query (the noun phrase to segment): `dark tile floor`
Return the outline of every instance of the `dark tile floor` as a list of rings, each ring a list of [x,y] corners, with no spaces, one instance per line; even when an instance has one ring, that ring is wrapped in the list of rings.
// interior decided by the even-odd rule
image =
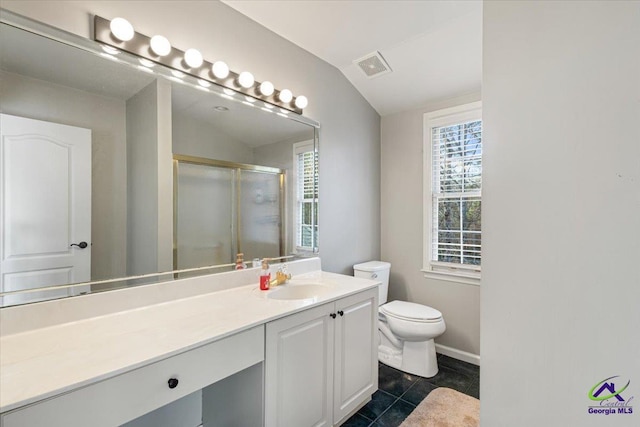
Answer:
[[[438,354],[439,373],[431,378],[425,378],[405,373],[395,369],[379,363],[379,389],[373,396],[371,401],[344,423],[342,427],[397,427],[430,392],[438,387],[448,387],[479,399],[479,379],[480,371],[479,367],[447,356]]]

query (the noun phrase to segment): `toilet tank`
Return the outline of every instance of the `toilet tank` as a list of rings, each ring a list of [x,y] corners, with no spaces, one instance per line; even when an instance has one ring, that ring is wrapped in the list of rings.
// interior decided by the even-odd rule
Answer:
[[[354,276],[357,277],[376,280],[382,282],[379,288],[379,306],[387,302],[390,268],[390,263],[381,261],[370,261],[363,263],[357,264],[353,266],[354,272]]]

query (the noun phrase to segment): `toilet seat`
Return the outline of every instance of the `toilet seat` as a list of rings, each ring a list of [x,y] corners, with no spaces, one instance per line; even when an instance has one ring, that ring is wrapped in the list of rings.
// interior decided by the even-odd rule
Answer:
[[[380,311],[386,315],[394,318],[413,322],[430,323],[442,321],[442,313],[434,308],[420,304],[396,300],[380,306]]]

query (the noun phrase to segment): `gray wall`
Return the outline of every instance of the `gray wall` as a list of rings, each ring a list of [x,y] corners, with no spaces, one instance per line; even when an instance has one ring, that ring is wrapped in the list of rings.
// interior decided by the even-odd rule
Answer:
[[[126,178],[126,114],[124,101],[100,96],[60,85],[7,72],[0,72],[1,109],[3,113],[91,129],[92,133],[92,225],[91,238],[92,246],[91,275],[93,280],[124,276],[126,272]]]
[[[173,270],[173,172],[171,138],[171,116],[170,85],[165,80],[156,80],[127,100],[127,166],[128,180],[127,184],[128,198],[127,210],[128,224],[128,248],[127,271],[128,276]]]
[[[173,113],[172,118],[173,126],[172,130],[173,136],[173,153],[226,161],[242,163],[254,163],[253,149],[245,144],[244,142],[236,139],[222,132],[213,125],[187,115]]]
[[[422,271],[423,262],[423,116],[427,112],[480,100],[480,94],[472,94],[467,96],[428,105],[422,108],[383,117],[381,121],[381,214],[382,230],[381,243],[382,259],[391,263],[389,300],[400,299],[428,305],[436,308],[442,312],[447,326],[446,332],[435,341],[439,344],[476,355],[480,353],[480,286],[424,278]]]
[[[353,263],[380,258],[380,117],[337,69],[221,3],[214,1],[95,1],[2,1],[2,7],[86,37],[90,37],[91,15],[97,14],[109,19],[119,16],[127,18],[137,31],[150,35],[160,32],[170,40],[173,45],[184,50],[191,47],[198,48],[208,60],[223,59],[234,71],[250,70],[258,81],[271,80],[277,88],[290,88],[294,94],[303,94],[309,98],[309,107],[305,109],[305,114],[321,123],[320,138],[320,252],[325,270],[350,274]]]
[[[640,425],[640,341],[637,328],[640,323],[640,114],[640,2],[520,2],[484,1],[483,75],[484,163],[483,192],[483,237],[481,422],[486,427],[517,426],[593,426],[624,427]],[[588,414],[588,406],[599,404],[588,399],[589,390],[598,382],[616,375],[631,384],[622,397],[633,406],[634,414]]]

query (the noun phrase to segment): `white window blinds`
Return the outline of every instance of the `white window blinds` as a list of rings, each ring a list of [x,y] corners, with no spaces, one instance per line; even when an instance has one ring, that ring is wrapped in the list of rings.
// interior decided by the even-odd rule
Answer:
[[[318,158],[317,152],[312,145],[303,148],[296,153],[296,176],[297,180],[296,195],[296,245],[299,249],[308,250],[312,250],[317,247],[318,231],[317,220]]]
[[[464,122],[431,128],[432,156],[432,189],[431,260],[432,264],[441,263],[472,267],[481,265],[481,198],[482,176],[482,120],[470,120]]]

